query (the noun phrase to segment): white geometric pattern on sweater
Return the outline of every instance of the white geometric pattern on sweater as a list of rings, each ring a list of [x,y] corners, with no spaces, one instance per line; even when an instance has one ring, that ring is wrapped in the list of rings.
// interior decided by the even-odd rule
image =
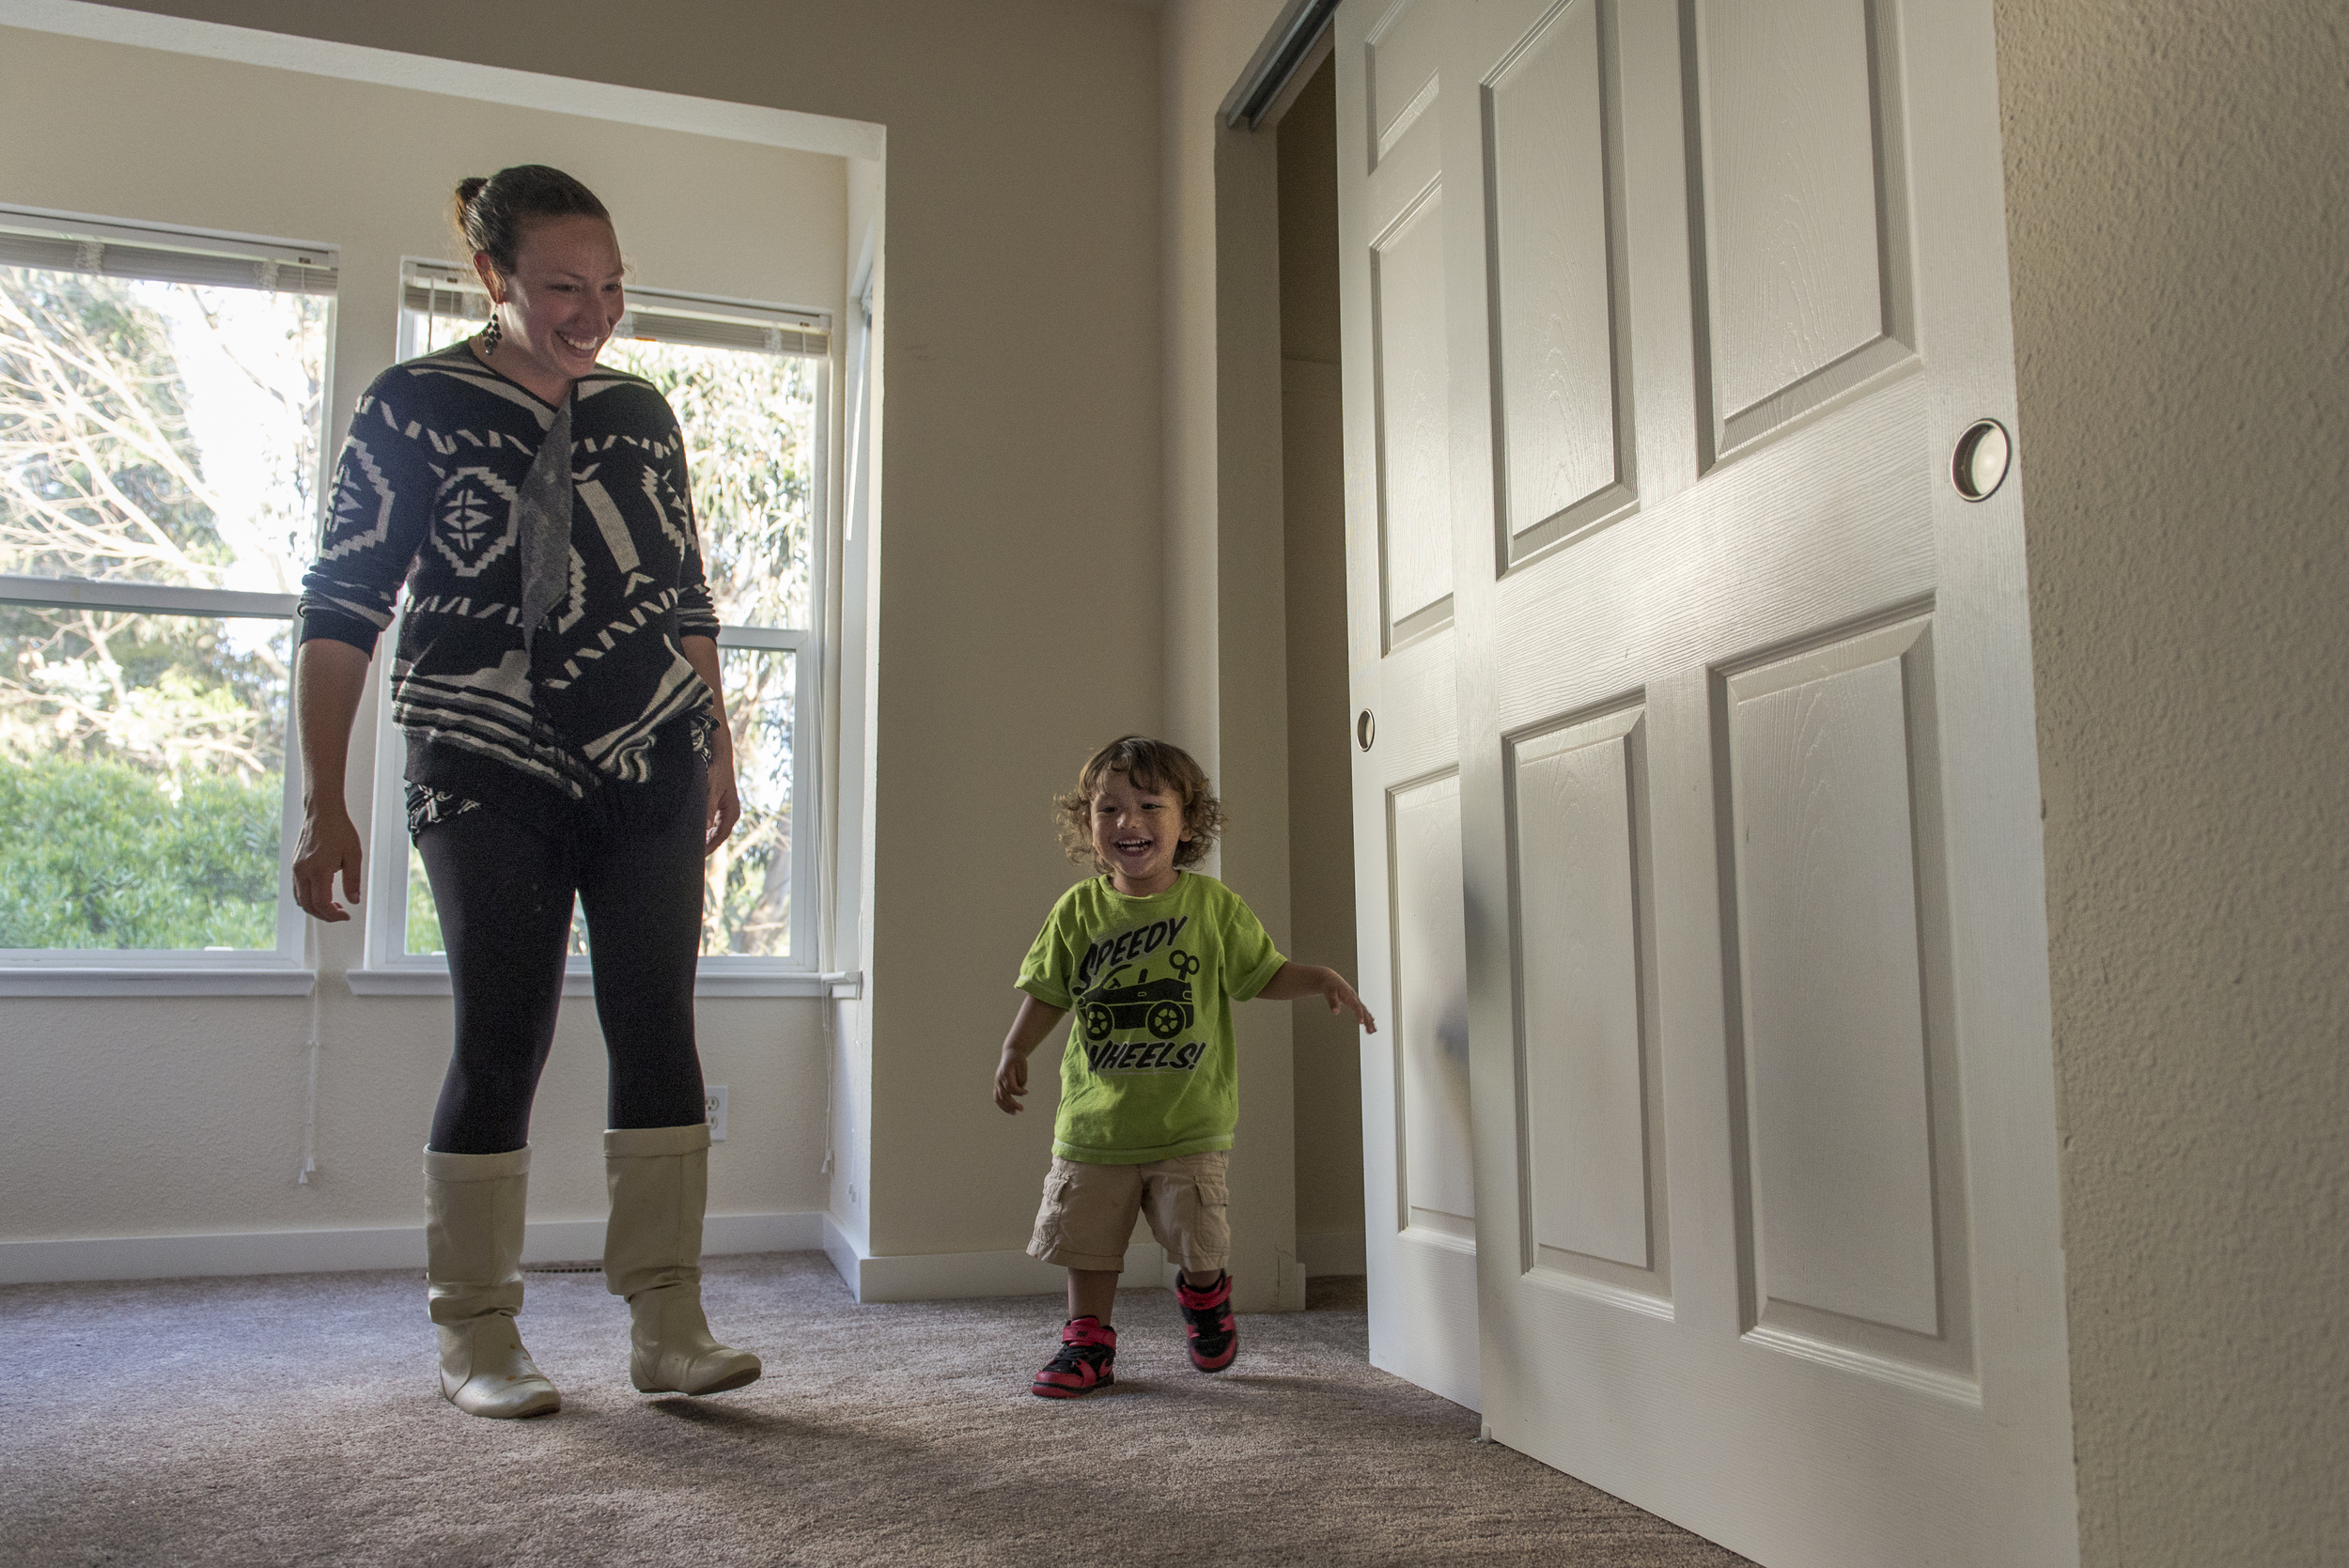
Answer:
[[[387,536],[395,494],[361,433],[356,418],[339,464],[329,536],[337,539],[321,552],[321,559],[332,559],[380,544]]]
[[[364,398],[336,474],[336,506],[322,551],[303,584],[304,635],[329,635],[370,648],[405,586],[410,602],[393,671],[394,718],[410,736],[412,757],[450,752],[489,758],[578,798],[596,775],[632,781],[649,776],[654,731],[711,700],[677,644],[684,636],[715,636],[718,625],[699,554],[676,416],[645,380],[600,369],[577,383],[570,457],[576,507],[552,619],[540,628],[536,676],[521,638],[518,489],[542,451],[554,411],[482,365],[462,345],[384,372]]]
[[[515,488],[487,468],[469,466],[456,470],[444,483],[438,497],[439,524],[429,535],[430,541],[460,577],[474,577],[519,542]]]

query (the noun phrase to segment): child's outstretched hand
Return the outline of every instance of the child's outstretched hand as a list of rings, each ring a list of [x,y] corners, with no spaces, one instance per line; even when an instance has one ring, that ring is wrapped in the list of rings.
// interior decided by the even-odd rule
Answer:
[[[1376,1033],[1376,1020],[1344,976],[1331,969],[1291,961],[1284,964],[1257,994],[1266,1000],[1283,1001],[1299,1000],[1313,996],[1321,996],[1333,1015],[1351,1011],[1366,1032]]]
[[[1325,969],[1319,991],[1332,1015],[1349,1011],[1355,1015],[1366,1033],[1377,1033],[1376,1020],[1347,981],[1335,970]]]
[[[993,1098],[998,1107],[1006,1113],[1017,1114],[1025,1109],[1020,1099],[1028,1093],[1027,1058],[1006,1048],[1002,1055],[994,1080]]]

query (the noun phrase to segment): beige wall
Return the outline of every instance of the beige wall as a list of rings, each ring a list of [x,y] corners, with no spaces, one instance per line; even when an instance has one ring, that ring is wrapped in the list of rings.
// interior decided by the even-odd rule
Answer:
[[[1282,492],[1277,142],[1224,127],[1218,111],[1280,10],[1278,0],[1173,0],[1164,8],[1163,193],[1167,229],[1165,292],[1165,709],[1169,737],[1192,749],[1212,770],[1231,818],[1214,871],[1247,899],[1284,951],[1294,951],[1289,880],[1286,643]],[[1302,1306],[1304,1277],[1296,1261],[1292,1004],[1256,1002],[1236,1010],[1242,1117],[1232,1162],[1235,1301],[1243,1311]]]
[[[0,202],[340,244],[332,424],[396,352],[398,257],[450,254],[442,205],[459,177],[524,161],[560,163],[607,197],[641,283],[841,311],[846,186],[842,159],[1,27],[9,90],[0,96]],[[448,999],[352,997],[338,976],[361,962],[357,924],[315,931],[323,982],[315,1013],[308,998],[15,999],[0,1002],[0,1241],[392,1226],[420,1221],[418,1160],[450,1035]],[[714,1001],[701,1006],[701,1041],[708,1080],[729,1087],[729,1139],[712,1159],[713,1213],[797,1213],[823,1207],[821,1083],[824,1070],[816,1002]],[[534,1219],[588,1219],[601,1216],[602,1047],[587,998],[568,1004],[535,1121]],[[299,1185],[314,1026],[319,1045],[312,1182]],[[368,822],[372,749],[366,722],[349,776],[354,815]]]
[[[843,1018],[842,1048],[870,1079],[846,1087],[869,1095],[862,1128],[834,1129],[854,1158],[835,1162],[844,1227],[877,1253],[981,1252],[1023,1245],[1049,1145],[1052,1076],[1026,1116],[1004,1119],[986,1097],[994,1050],[1012,1010],[1011,975],[1050,901],[1076,876],[1053,846],[1048,801],[1091,747],[1123,728],[1157,728],[1161,718],[1159,18],[1149,8],[1076,0],[826,0],[789,7],[681,0],[657,17],[620,0],[587,0],[559,8],[423,0],[398,7],[315,6],[301,0],[184,0],[137,9],[592,81],[873,122],[886,127],[887,326],[879,377],[887,405],[879,482],[866,789],[871,870],[862,948],[833,961],[870,971],[866,1000]],[[787,1007],[753,1009],[764,1066],[799,1113],[823,1120],[825,1063]],[[812,1163],[807,1207],[827,1201]]]
[[[852,115],[889,126],[885,430],[875,773],[870,1250],[884,1254],[1002,1250],[1024,1246],[1047,1159],[1058,1055],[1047,1048],[1027,1114],[1006,1119],[988,1102],[994,1055],[1017,1001],[1010,980],[1053,898],[1080,874],[1057,851],[1049,804],[1095,745],[1158,721],[1158,380],[1155,18],[1136,8],[1082,4],[940,4],[825,8],[855,64]],[[765,84],[770,63],[759,59],[757,91],[809,108],[810,83]],[[789,13],[804,30],[815,8]]]
[[[2092,1568],[2349,1561],[2349,106],[2342,13],[2335,0],[2291,0],[2248,8],[2131,0],[1997,0],[2010,241],[2043,784],[2082,1560]]]
[[[1093,744],[1123,728],[1164,730],[1202,752],[1237,817],[1219,868],[1288,938],[1273,146],[1219,131],[1213,114],[1277,8],[1268,4],[1172,10],[1070,0],[970,7],[944,0],[757,8],[717,1],[672,8],[657,30],[614,0],[575,8],[552,30],[527,7],[314,8],[284,0],[185,0],[141,9],[407,52],[460,51],[472,62],[872,121],[887,128],[887,331],[877,379],[886,399],[872,598],[863,812],[871,870],[840,966],[869,969],[868,1000],[841,1018],[837,1059],[825,1063],[810,1009],[754,1005],[751,1030],[783,1028],[799,1054],[771,1077],[808,1116],[835,1118],[830,1203],[846,1231],[877,1254],[983,1251],[1020,1246],[1050,1128],[1050,1074],[1028,1117],[1002,1120],[983,1099],[988,1057],[1010,1009],[1009,976],[1044,908],[1074,874],[1051,849],[1045,803]],[[1289,1009],[1243,1010],[1242,1279],[1269,1304],[1302,1290],[1293,1261]],[[1220,363],[1214,306],[1218,268],[1237,268],[1262,315],[1243,376]],[[1250,168],[1243,224],[1199,223],[1220,155]],[[1171,221],[1188,235],[1161,272],[1160,225]],[[126,115],[117,134],[139,147],[147,121]],[[191,84],[213,68],[180,57],[173,70]],[[266,137],[220,137],[210,147],[272,146]],[[1218,443],[1217,422],[1255,439]],[[427,1079],[438,1047],[417,1047]]]
[[[1278,122],[1280,285],[1291,925],[1296,954],[1356,976],[1351,765],[1341,399],[1334,63],[1325,60]],[[1364,1223],[1361,1104],[1361,1038],[1353,1020],[1303,1005],[1294,1015],[1297,1227],[1311,1258],[1359,1256]]]

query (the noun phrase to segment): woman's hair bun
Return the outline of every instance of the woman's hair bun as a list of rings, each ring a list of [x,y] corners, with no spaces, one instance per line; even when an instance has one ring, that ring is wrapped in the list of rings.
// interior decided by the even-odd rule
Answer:
[[[499,273],[512,274],[522,230],[528,224],[547,218],[579,214],[609,222],[609,213],[600,201],[583,183],[558,169],[536,164],[508,167],[489,178],[469,177],[457,184],[451,216],[458,238],[467,252],[487,255]]]

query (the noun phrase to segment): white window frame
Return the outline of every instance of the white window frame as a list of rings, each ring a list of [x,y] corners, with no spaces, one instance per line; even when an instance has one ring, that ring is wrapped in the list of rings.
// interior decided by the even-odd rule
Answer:
[[[281,803],[274,948],[233,950],[0,949],[0,996],[168,995],[307,995],[315,986],[315,973],[303,959],[303,916],[291,898],[290,867],[299,807],[299,778],[289,683],[283,794]],[[0,207],[0,228],[17,235],[75,243],[78,270],[104,275],[203,283],[217,286],[274,287],[288,267],[318,273],[308,290],[328,300],[327,376],[331,385],[339,252],[331,244],[133,222],[36,208]],[[39,608],[67,608],[224,618],[295,619],[296,596],[104,581],[0,574],[0,603]],[[330,432],[320,428],[318,493],[323,494]],[[159,256],[188,259],[186,271],[155,264]],[[107,251],[134,258],[126,266],[107,266]]]
[[[790,652],[793,656],[792,839],[790,955],[703,955],[697,962],[696,991],[701,996],[825,996],[830,990],[820,961],[818,903],[823,892],[819,849],[824,644],[818,629],[721,625],[719,648]],[[714,346],[798,353],[815,365],[808,602],[811,617],[820,620],[834,522],[830,467],[832,375],[829,314],[753,302],[630,286],[630,312],[615,328],[614,337],[632,337],[637,315],[711,322]],[[406,738],[393,722],[382,676],[371,678],[375,757],[369,859],[376,870],[366,881],[364,966],[346,976],[355,995],[446,995],[452,988],[444,955],[406,952],[409,855],[405,794]],[[481,295],[471,270],[442,260],[402,257],[398,361],[425,352],[409,296],[412,286]],[[591,960],[576,954],[567,958],[564,995],[591,994]],[[715,334],[745,328],[765,340],[725,342]],[[378,644],[388,655],[400,631],[397,620]]]

